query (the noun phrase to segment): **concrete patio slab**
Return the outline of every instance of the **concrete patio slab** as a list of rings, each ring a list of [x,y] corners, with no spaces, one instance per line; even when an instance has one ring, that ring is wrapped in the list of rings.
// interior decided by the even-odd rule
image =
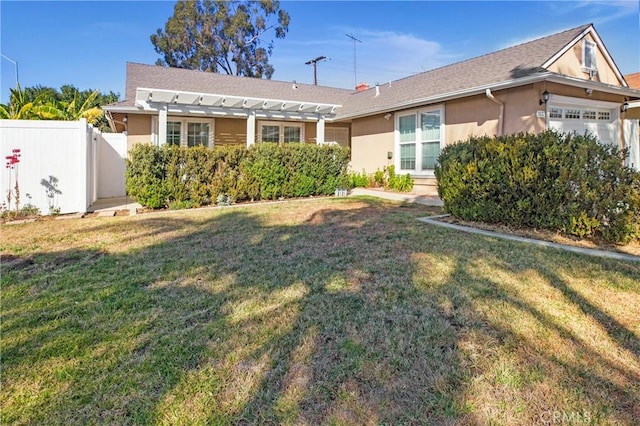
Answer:
[[[105,198],[96,200],[87,210],[89,212],[114,211],[123,210],[129,210],[133,209],[142,208],[142,206],[133,199],[129,197],[114,197],[112,198]]]
[[[116,215],[116,211],[114,210],[102,210],[98,212],[97,213],[97,217],[112,217]]]

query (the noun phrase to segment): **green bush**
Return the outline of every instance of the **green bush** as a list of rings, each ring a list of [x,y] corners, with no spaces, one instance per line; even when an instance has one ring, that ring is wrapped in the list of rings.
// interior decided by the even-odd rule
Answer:
[[[353,172],[349,172],[347,180],[347,188],[367,188],[371,186],[369,177],[363,169],[363,173]]]
[[[386,168],[386,172],[385,179],[386,182],[385,187],[393,191],[402,192],[410,192],[413,188],[414,183],[413,180],[409,174],[401,175],[396,175],[395,170],[395,166],[391,165]]]
[[[640,174],[622,165],[623,153],[615,147],[600,143],[591,135],[559,134],[552,130],[537,135],[521,134],[493,138],[487,137],[474,138],[444,148],[438,160],[435,171],[438,182],[438,191],[448,212],[463,219],[557,230],[581,237],[601,237],[608,241],[624,243],[640,236]]]
[[[307,144],[284,144],[259,143],[248,149],[242,146],[224,147],[209,149],[203,146],[187,148],[167,145],[160,147],[144,144],[137,145],[131,150],[127,165],[127,192],[146,207],[157,208],[168,206],[177,208],[194,207],[219,202],[221,195],[230,200],[243,200],[276,199],[284,197],[301,197],[333,194],[336,188],[347,184],[346,166],[349,160],[349,149],[336,146],[319,146]]]
[[[410,192],[413,188],[414,182],[409,174],[401,175],[396,175],[394,166],[390,165],[382,170],[377,170],[372,174],[367,174],[363,169],[363,173],[350,172],[347,177],[346,187],[351,188],[361,187],[366,188],[371,188],[382,187],[385,189],[400,192]]]

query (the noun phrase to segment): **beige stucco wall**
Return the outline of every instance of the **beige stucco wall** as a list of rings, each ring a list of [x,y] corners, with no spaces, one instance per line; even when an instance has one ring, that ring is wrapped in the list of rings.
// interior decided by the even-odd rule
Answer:
[[[136,143],[150,143],[152,138],[151,119],[152,116],[147,114],[128,114],[127,131],[128,131],[127,142],[127,149],[130,150]]]
[[[368,173],[373,173],[378,169],[382,169],[386,166],[393,163],[393,159],[387,160],[387,152],[394,152],[394,119],[386,120],[383,114],[353,120],[351,127],[351,161],[350,165],[353,171],[360,172],[364,170]]]
[[[588,33],[584,38],[579,41],[552,64],[548,68],[549,71],[583,79],[589,79],[589,73],[582,71],[583,41],[585,38],[595,43],[595,39]],[[621,82],[616,75],[612,67],[608,63],[599,46],[597,46],[596,53],[596,66],[598,73],[593,80],[608,84],[622,86]]]
[[[472,136],[496,136],[499,132],[499,122],[500,106],[483,94],[450,101],[445,103],[445,144],[451,144],[468,138]],[[539,100],[544,87],[532,84],[521,87],[492,92],[493,96],[498,100],[504,103],[503,134],[526,132],[539,132],[545,129],[545,120],[536,116],[538,110],[544,111],[544,106],[539,106]]]
[[[235,145],[246,145],[246,138],[247,134],[246,119],[216,118],[214,126],[214,146]]]

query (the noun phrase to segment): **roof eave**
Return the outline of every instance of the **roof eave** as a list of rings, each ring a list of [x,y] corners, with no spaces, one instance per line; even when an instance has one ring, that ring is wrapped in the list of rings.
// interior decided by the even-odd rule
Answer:
[[[488,84],[471,88],[461,90],[398,103],[380,108],[375,108],[351,114],[342,115],[338,114],[336,120],[359,118],[375,114],[383,113],[416,107],[422,105],[426,105],[479,94],[484,94],[487,89],[498,90],[511,88],[544,80],[549,77],[552,73],[545,73],[502,82]]]
[[[496,90],[501,90],[533,83],[541,81],[548,81],[586,89],[588,88],[602,92],[640,98],[640,90],[633,89],[626,87],[615,86],[593,81],[585,80],[549,72],[512,80],[484,85],[462,90],[395,104],[381,108],[375,108],[351,114],[337,115],[336,120],[354,119],[377,114],[384,113],[452,100],[459,98],[481,94],[485,93],[487,89]]]
[[[592,89],[601,92],[626,96],[640,98],[640,90],[627,87],[617,86],[594,81],[586,80],[554,73],[546,80],[548,81],[586,89]]]

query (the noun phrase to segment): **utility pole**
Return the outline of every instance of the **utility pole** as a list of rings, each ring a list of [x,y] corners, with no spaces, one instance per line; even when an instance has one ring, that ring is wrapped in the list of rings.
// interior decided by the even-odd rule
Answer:
[[[357,86],[356,62],[356,42],[358,42],[362,43],[362,41],[358,39],[354,36],[351,34],[345,34],[347,37],[353,40],[353,51],[354,71],[354,87]]]
[[[310,60],[305,63],[307,65],[313,65],[314,77],[314,85],[317,85],[317,62],[321,61],[327,58],[325,57],[327,56],[319,56],[314,59]]]

